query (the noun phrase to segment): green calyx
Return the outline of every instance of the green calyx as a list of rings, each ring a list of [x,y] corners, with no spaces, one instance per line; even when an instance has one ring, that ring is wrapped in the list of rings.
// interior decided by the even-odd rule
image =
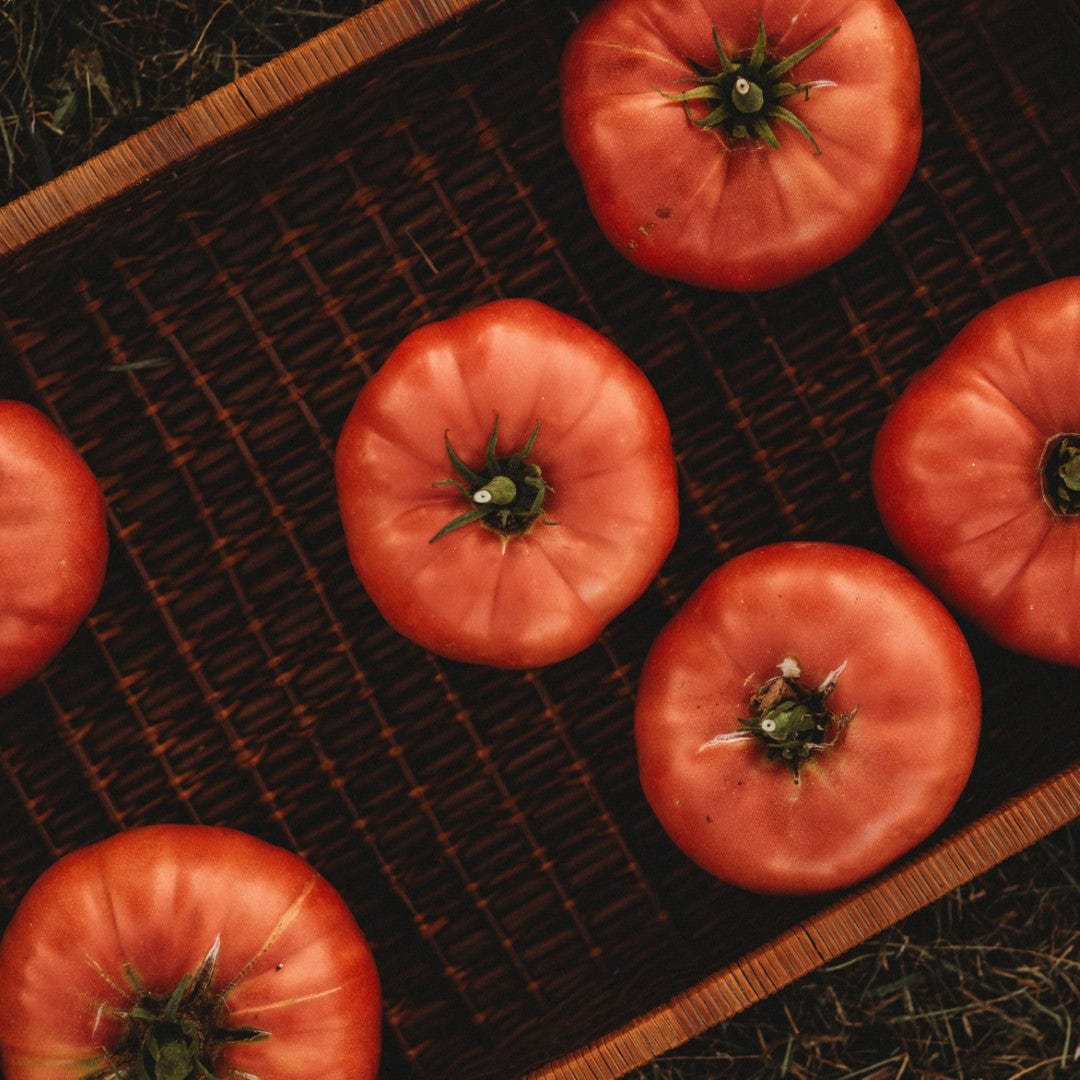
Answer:
[[[1040,466],[1044,500],[1054,513],[1061,516],[1080,515],[1080,433],[1057,434],[1049,439],[1045,445]]]
[[[799,93],[808,97],[811,89],[835,85],[827,80],[792,83],[783,79],[799,62],[822,45],[839,30],[839,25],[786,58],[775,58],[768,52],[764,23],[759,15],[757,36],[751,50],[745,55],[728,56],[714,26],[712,34],[719,61],[719,68],[713,71],[695,63],[699,75],[687,80],[695,84],[692,89],[676,94],[661,92],[665,98],[683,103],[688,117],[696,126],[722,134],[731,142],[746,140],[778,149],[780,145],[772,126],[777,122],[786,123],[802,134],[820,154],[820,149],[809,129],[798,117],[780,102]],[[703,102],[710,111],[702,117],[691,112],[692,102]]]
[[[829,673],[816,688],[811,689],[803,685],[801,667],[790,656],[779,665],[778,674],[766,681],[750,698],[751,716],[739,720],[743,732],[760,740],[769,759],[782,761],[789,765],[797,783],[800,767],[813,756],[832,747],[841,729],[853,719],[856,710],[840,715],[832,713],[826,705],[845,664]]]
[[[506,458],[498,458],[496,451],[499,421],[496,415],[491,434],[486,445],[484,464],[476,469],[469,467],[452,448],[448,431],[444,437],[448,458],[461,479],[446,479],[435,481],[433,486],[449,485],[457,488],[468,501],[470,508],[446,524],[429,541],[436,542],[447,534],[472,523],[479,522],[500,534],[504,540],[525,534],[538,519],[547,525],[555,525],[543,513],[544,498],[550,489],[543,479],[540,467],[527,459],[532,450],[540,430],[539,421],[523,447]]]
[[[267,1032],[248,1027],[230,1028],[223,1023],[224,1004],[221,995],[212,989],[220,944],[215,943],[194,973],[184,976],[174,990],[165,995],[149,992],[133,967],[125,967],[125,974],[132,992],[133,1006],[114,1014],[124,1023],[120,1043],[100,1063],[83,1076],[84,1080],[258,1080],[232,1070],[221,1077],[213,1071],[222,1048],[231,1043],[255,1042],[269,1037]]]

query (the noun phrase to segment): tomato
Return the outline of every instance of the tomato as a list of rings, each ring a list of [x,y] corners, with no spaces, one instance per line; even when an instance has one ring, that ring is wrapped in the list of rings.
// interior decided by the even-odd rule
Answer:
[[[104,580],[108,550],[104,500],[97,482],[81,455],[39,410],[19,401],[0,400],[0,695],[6,694],[41,671],[69,640],[97,601]]]
[[[0,1048],[6,1080],[74,1080],[78,1078],[176,1080],[198,1077],[256,1077],[261,1080],[362,1080],[378,1073],[382,1002],[371,950],[341,897],[299,857],[241,832],[219,827],[166,825],[134,829],[66,855],[46,871],[26,893],[0,943]]]
[[[871,479],[881,518],[897,548],[944,599],[1007,648],[1050,661],[1080,666],[1080,387],[1080,277],[1069,277],[1019,293],[980,313],[905,390],[880,429],[872,457]]]
[[[643,270],[699,285],[730,290],[760,290],[788,283],[827,266],[861,245],[886,217],[911,177],[919,152],[922,131],[919,62],[911,30],[893,0],[699,0],[606,0],[583,19],[568,41],[561,68],[563,135],[597,224],[616,249]]]
[[[740,554],[711,573],[656,639],[643,668],[634,720],[641,783],[648,802],[674,843],[695,862],[727,883],[760,893],[814,893],[846,887],[880,870],[927,837],[949,815],[972,770],[980,729],[981,697],[976,667],[963,635],[943,604],[906,569],[880,555],[855,547],[822,542],[783,542]]]
[[[600,333],[534,300],[495,301],[415,331],[401,342],[360,392],[344,425],[335,455],[339,505],[352,563],[371,599],[394,629],[430,650],[454,659],[504,668],[540,666],[569,657],[593,643],[607,623],[643,592],[670,551],[678,529],[677,480],[669,427],[660,401],[643,372]]]

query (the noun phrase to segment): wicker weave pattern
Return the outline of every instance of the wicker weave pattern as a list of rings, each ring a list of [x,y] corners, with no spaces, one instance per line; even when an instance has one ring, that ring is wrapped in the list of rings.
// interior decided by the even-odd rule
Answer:
[[[869,493],[866,470],[876,426],[906,381],[975,313],[1005,294],[1080,269],[1077,239],[1077,102],[1051,83],[1041,52],[1049,38],[1067,65],[1080,36],[1063,3],[904,4],[924,57],[925,143],[917,174],[885,226],[853,257],[799,285],[756,297],[719,296],[644,277],[614,254],[596,232],[559,139],[557,68],[571,13],[547,0],[505,0],[458,19],[468,4],[382,1],[344,29],[153,133],[139,146],[0,213],[0,233],[10,248],[0,289],[0,391],[43,406],[83,451],[108,493],[113,551],[105,593],[85,629],[43,677],[0,703],[0,813],[15,826],[0,836],[0,893],[7,916],[31,880],[58,854],[123,827],[163,820],[229,823],[302,853],[342,891],[374,943],[387,994],[387,1076],[510,1076],[602,1039],[551,1075],[613,1076],[782,985],[1080,812],[1079,675],[1010,656],[971,632],[986,687],[986,735],[972,784],[928,855],[867,891],[829,903],[762,901],[722,888],[673,852],[638,791],[630,734],[636,675],[652,637],[714,564],[750,546],[788,537],[832,539],[888,551]],[[520,294],[548,302],[606,332],[649,374],[672,418],[684,500],[681,538],[653,588],[581,656],[541,672],[498,674],[429,657],[387,629],[349,570],[332,491],[333,442],[359,386],[409,329],[488,299]],[[382,44],[442,23],[440,29],[384,57]]]

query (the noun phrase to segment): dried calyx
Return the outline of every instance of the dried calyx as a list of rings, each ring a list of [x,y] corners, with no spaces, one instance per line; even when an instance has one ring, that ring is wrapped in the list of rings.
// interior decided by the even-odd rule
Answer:
[[[814,689],[803,685],[801,667],[793,657],[786,657],[778,666],[777,674],[761,685],[749,698],[750,716],[738,719],[739,729],[718,735],[701,746],[700,751],[727,742],[755,739],[761,743],[769,759],[782,761],[790,766],[795,782],[799,783],[800,767],[817,754],[834,746],[841,730],[855,717],[856,708],[841,715],[830,711],[826,703],[846,666],[846,662],[830,672]]]
[[[1054,513],[1063,516],[1080,514],[1080,433],[1057,434],[1050,438],[1045,445],[1040,466],[1044,500]]]
[[[820,148],[807,126],[780,102],[800,93],[808,97],[811,89],[836,85],[827,79],[793,83],[783,79],[798,63],[822,45],[840,29],[838,25],[788,57],[776,58],[768,51],[764,23],[759,15],[757,38],[748,53],[728,56],[714,26],[712,34],[720,65],[715,71],[691,61],[699,74],[685,81],[694,82],[692,89],[676,94],[661,92],[667,99],[683,103],[690,120],[698,126],[724,135],[731,141],[750,140],[778,149],[780,144],[772,127],[775,122],[786,123],[805,137],[819,153]],[[691,112],[691,102],[702,102],[710,109],[704,117]]]
[[[456,487],[469,502],[470,508],[443,526],[430,540],[435,542],[450,532],[478,521],[500,534],[504,540],[525,534],[538,519],[546,525],[555,525],[546,516],[543,509],[545,497],[551,489],[543,479],[540,466],[527,460],[532,450],[540,430],[539,422],[522,448],[505,458],[499,458],[496,451],[499,423],[497,415],[486,446],[484,463],[475,470],[467,465],[454,450],[446,432],[445,445],[449,460],[461,479],[444,479],[435,481],[434,486],[447,485]]]
[[[123,1025],[120,1043],[97,1065],[83,1076],[80,1080],[227,1080],[216,1075],[214,1069],[221,1051],[227,1044],[256,1042],[269,1037],[267,1032],[247,1027],[227,1027],[224,1022],[225,1009],[222,994],[213,989],[220,943],[216,941],[194,973],[185,976],[169,994],[155,994],[148,990],[135,970],[127,965],[124,973],[133,994],[130,1008],[113,1012]],[[227,1075],[230,1080],[259,1080],[255,1077],[232,1070]]]

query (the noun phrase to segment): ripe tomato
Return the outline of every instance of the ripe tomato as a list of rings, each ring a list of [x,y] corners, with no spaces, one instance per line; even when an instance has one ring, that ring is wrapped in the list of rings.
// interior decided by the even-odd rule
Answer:
[[[872,485],[884,526],[898,548],[942,597],[1008,648],[1050,661],[1080,666],[1080,391],[1080,277],[1069,277],[1019,293],[980,313],[906,389],[879,431],[872,460]]]
[[[621,253],[643,270],[695,284],[731,290],[759,290],[791,282],[834,262],[860,245],[886,217],[913,173],[921,141],[920,67],[911,30],[892,0],[699,0],[607,0],[581,20],[564,51],[561,79],[564,142],[580,173],[588,202],[603,233]]]
[[[644,663],[636,710],[635,734],[643,792],[673,842],[702,867],[728,883],[761,893],[800,894],[843,888],[878,871],[928,836],[946,818],[970,775],[979,735],[981,694],[976,669],[963,635],[941,602],[908,571],[878,554],[841,544],[777,543],[737,556],[709,576],[662,632]]]
[[[256,1077],[261,1080],[361,1080],[377,1075],[382,1001],[370,948],[341,898],[322,877],[295,855],[239,832],[218,827],[167,825],[135,829],[66,855],[45,872],[28,891],[0,943],[0,1050],[6,1080],[62,1080],[122,1078]]]
[[[0,695],[6,694],[39,672],[63,648],[94,605],[104,581],[108,549],[104,499],[94,476],[76,449],[40,411],[22,402],[0,400]]]
[[[393,628],[432,651],[456,659],[505,668],[535,667],[564,659],[591,644],[610,620],[643,592],[670,551],[678,529],[677,481],[668,423],[659,399],[643,373],[609,341],[577,320],[534,301],[515,299],[494,302],[410,333],[361,391],[343,427],[335,458],[339,503],[351,560],[370,597]]]

